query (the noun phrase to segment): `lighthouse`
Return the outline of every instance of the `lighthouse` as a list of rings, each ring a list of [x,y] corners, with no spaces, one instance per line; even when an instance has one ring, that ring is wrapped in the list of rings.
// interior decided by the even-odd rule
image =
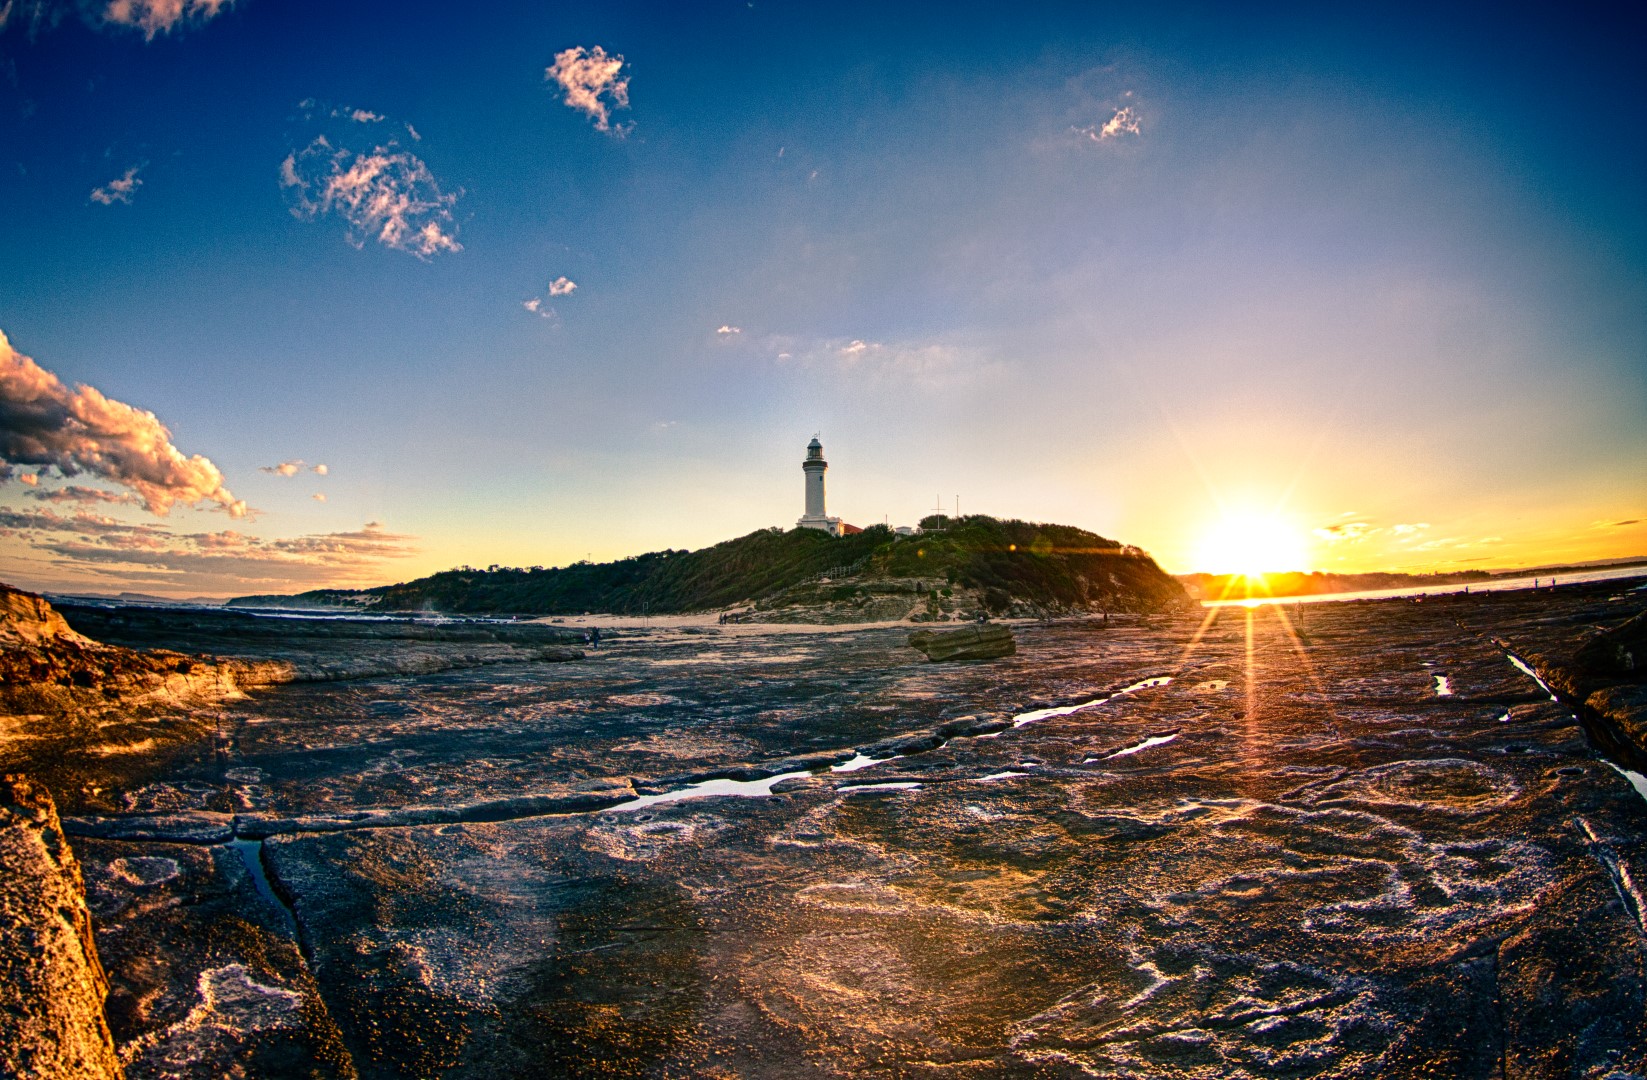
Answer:
[[[805,514],[797,521],[797,528],[819,529],[837,536],[841,534],[841,519],[827,516],[825,498],[825,476],[828,466],[824,458],[821,443],[816,436],[808,444],[806,457],[802,464],[805,481]]]

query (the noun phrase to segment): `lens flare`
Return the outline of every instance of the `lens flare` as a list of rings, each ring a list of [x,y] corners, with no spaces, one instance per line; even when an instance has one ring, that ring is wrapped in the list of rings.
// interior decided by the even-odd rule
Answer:
[[[1304,531],[1278,515],[1247,512],[1226,515],[1207,530],[1198,549],[1197,570],[1217,574],[1239,574],[1256,578],[1268,573],[1304,570],[1307,556]]]

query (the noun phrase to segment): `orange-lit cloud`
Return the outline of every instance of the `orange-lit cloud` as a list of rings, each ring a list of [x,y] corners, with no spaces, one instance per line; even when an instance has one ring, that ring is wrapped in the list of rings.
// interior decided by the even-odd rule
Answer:
[[[231,494],[218,467],[202,455],[185,456],[171,443],[171,433],[154,414],[108,398],[91,386],[78,385],[71,391],[55,375],[15,350],[0,331],[0,479],[9,478],[15,466],[39,466],[70,478],[84,473],[116,484],[135,493],[151,513],[165,517],[175,505],[211,504],[237,518],[247,515],[247,505]]]
[[[300,151],[291,152],[280,165],[280,183],[291,201],[291,212],[301,220],[313,220],[332,212],[348,224],[347,239],[358,249],[370,240],[426,260],[439,253],[461,251],[451,210],[460,194],[444,192],[422,159],[400,148],[394,139],[365,153],[334,145],[323,133]]]
[[[23,24],[30,35],[53,28],[67,15],[77,14],[82,22],[95,29],[140,29],[148,41],[183,27],[205,23],[220,14],[231,5],[232,0],[8,0],[0,5],[0,31],[4,31],[13,19]]]
[[[622,138],[634,125],[613,127],[610,122],[611,111],[629,108],[628,88],[629,77],[622,73],[625,61],[621,55],[607,54],[600,45],[592,48],[573,47],[556,54],[554,64],[545,70],[545,81],[554,81],[565,91],[564,104],[587,114],[593,120],[595,129]]]
[[[51,510],[23,511],[0,508],[0,537],[22,541],[36,553],[50,557],[56,571],[82,578],[108,577],[157,584],[171,583],[185,589],[306,588],[379,575],[385,562],[417,555],[416,537],[390,532],[374,521],[357,530],[268,539],[233,530],[179,534],[157,524],[133,524],[86,512],[63,516]]]
[[[170,32],[180,24],[192,22],[202,23],[215,17],[231,4],[231,0],[110,0],[103,12],[104,22],[141,29],[150,41],[158,34]]]

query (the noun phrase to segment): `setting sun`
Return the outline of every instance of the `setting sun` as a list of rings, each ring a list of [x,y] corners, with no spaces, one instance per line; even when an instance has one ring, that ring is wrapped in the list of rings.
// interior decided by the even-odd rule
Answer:
[[[1241,574],[1254,578],[1268,573],[1305,569],[1306,549],[1303,531],[1278,516],[1248,512],[1227,515],[1211,526],[1204,535],[1198,550],[1198,567],[1205,572],[1223,574]]]

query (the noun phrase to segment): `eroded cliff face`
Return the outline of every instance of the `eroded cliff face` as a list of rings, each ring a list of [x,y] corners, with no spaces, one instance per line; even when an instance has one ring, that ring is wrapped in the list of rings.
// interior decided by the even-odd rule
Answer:
[[[0,777],[0,1017],[0,1074],[22,1078],[74,1078],[78,1080],[123,1076],[103,1009],[108,986],[96,949],[79,866],[66,841],[52,799],[44,787],[22,775]]]
[[[0,585],[0,646],[7,646],[21,643],[35,645],[51,642],[68,641],[85,644],[87,640],[72,631],[64,619],[42,597]]]
[[[243,662],[225,664],[166,650],[140,651],[99,643],[76,632],[44,598],[0,584],[0,716],[56,716],[111,706],[192,704],[237,697],[243,685],[261,685],[291,680],[290,665]]]

